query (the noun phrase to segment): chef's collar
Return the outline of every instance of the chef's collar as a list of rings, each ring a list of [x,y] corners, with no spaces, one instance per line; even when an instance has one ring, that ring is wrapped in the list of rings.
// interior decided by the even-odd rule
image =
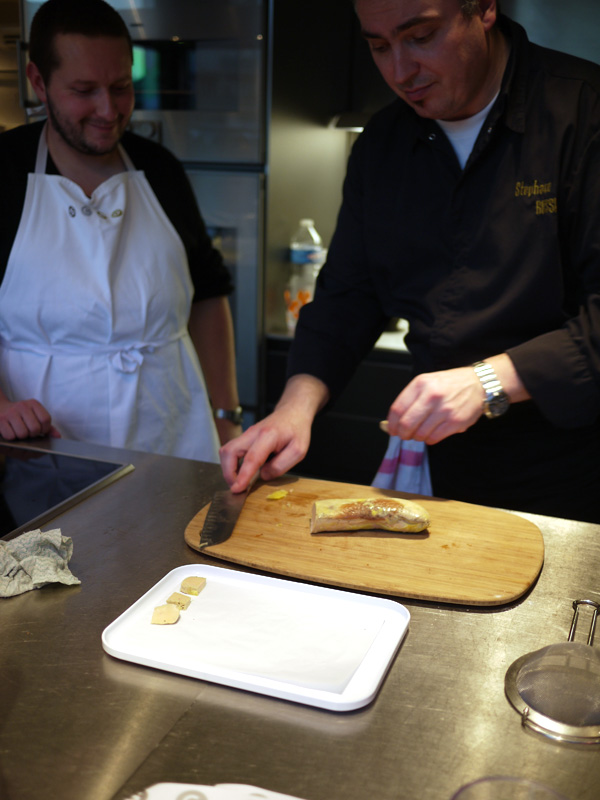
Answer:
[[[500,118],[504,116],[504,123],[515,132],[523,133],[525,129],[525,111],[529,62],[528,48],[529,41],[524,28],[500,13],[497,24],[507,40],[509,48],[509,55],[498,95],[487,120],[487,126],[494,127]],[[417,138],[430,140],[434,139],[439,128],[436,120],[421,117],[414,112],[410,117],[414,126],[415,145]],[[405,102],[399,99],[399,103]]]
[[[50,175],[61,175],[51,155],[49,149],[47,153],[45,174]],[[122,148],[121,150],[121,156],[124,162],[126,170],[135,170],[135,167],[126,153]]]
[[[507,40],[509,51],[509,55],[503,76],[499,93],[487,119],[486,126],[493,128],[503,116],[507,127],[517,133],[525,133],[525,113],[529,67],[529,41],[524,28],[507,17],[501,14],[498,18],[498,27]]]
[[[509,128],[518,133],[525,133],[525,112],[530,61],[529,48],[530,44],[525,30],[522,26],[505,16],[501,14],[497,23],[501,31],[507,39],[510,49],[509,57],[503,78],[496,108],[498,115],[505,113],[505,123]]]

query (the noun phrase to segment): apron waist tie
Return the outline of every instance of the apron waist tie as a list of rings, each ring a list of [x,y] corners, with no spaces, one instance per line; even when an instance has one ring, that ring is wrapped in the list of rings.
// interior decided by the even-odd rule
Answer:
[[[173,343],[183,338],[187,333],[187,328],[163,340],[150,342],[138,342],[125,345],[121,347],[106,345],[97,345],[88,343],[84,348],[76,345],[65,346],[41,345],[37,343],[29,346],[9,341],[0,336],[0,347],[10,350],[26,352],[42,356],[72,356],[89,354],[98,355],[106,355],[110,363],[116,371],[128,374],[136,372],[144,361],[144,354],[152,353],[157,349]]]

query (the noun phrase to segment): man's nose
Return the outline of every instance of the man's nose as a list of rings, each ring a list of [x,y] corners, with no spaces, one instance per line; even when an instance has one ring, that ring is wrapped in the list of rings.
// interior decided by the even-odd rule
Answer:
[[[393,49],[393,78],[396,85],[403,86],[411,83],[419,71],[419,65],[407,48],[400,45]]]
[[[102,89],[97,93],[96,102],[96,113],[101,117],[105,119],[111,120],[115,119],[118,115],[115,99],[109,89]]]

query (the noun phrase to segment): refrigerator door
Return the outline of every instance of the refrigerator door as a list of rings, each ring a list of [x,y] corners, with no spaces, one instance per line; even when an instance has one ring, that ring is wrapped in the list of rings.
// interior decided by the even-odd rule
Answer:
[[[264,175],[253,173],[188,169],[187,173],[197,198],[202,215],[213,241],[223,254],[226,263],[232,272],[235,290],[230,299],[235,330],[237,375],[241,403],[245,410],[244,425],[254,423],[258,402],[258,379],[260,344],[262,333],[262,275],[261,262],[262,244]]]
[[[133,76],[136,93],[136,108],[132,120],[132,130],[161,142],[183,161],[258,164],[265,162],[265,93],[267,49],[267,3],[261,0],[118,0],[109,0],[125,20],[134,44]],[[22,0],[23,34],[27,42],[32,17],[43,2]]]

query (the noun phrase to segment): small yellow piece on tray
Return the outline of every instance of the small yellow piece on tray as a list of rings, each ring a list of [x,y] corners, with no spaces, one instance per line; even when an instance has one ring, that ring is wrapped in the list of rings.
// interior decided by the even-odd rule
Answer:
[[[180,615],[180,611],[178,607],[171,603],[158,606],[154,609],[151,621],[152,624],[160,624],[158,625],[172,624],[177,622]]]
[[[311,533],[323,532],[369,530],[375,529],[406,533],[413,533],[425,530],[430,525],[430,518],[427,510],[417,503],[401,498],[381,497],[366,499],[333,499],[317,501],[313,504],[311,523]]]
[[[173,605],[177,606],[180,610],[184,610],[188,608],[191,602],[191,598],[189,595],[185,595],[178,592],[173,592],[167,600],[166,602]]]
[[[206,584],[206,577],[191,576],[184,579],[181,584],[180,591],[186,594],[196,596],[203,590]]]

